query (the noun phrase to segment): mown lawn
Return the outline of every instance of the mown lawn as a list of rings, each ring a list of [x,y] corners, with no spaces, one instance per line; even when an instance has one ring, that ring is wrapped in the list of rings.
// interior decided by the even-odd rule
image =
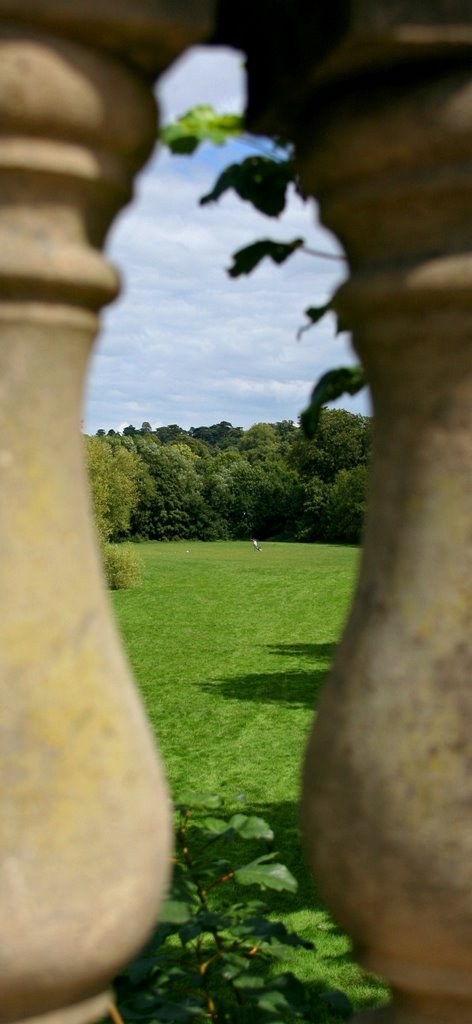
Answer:
[[[349,958],[349,942],[324,911],[305,866],[299,836],[297,807],[301,759],[316,700],[345,620],[355,581],[359,552],[353,547],[267,543],[260,554],[253,552],[250,542],[182,543],[147,543],[137,547],[146,567],[141,589],[113,593],[113,601],[122,636],[160,746],[172,791],[204,790],[224,795],[228,809],[263,815],[275,831],[275,847],[300,884],[297,895],[268,893],[266,901],[274,915],[316,944],[316,954],[299,951],[289,967],[303,980],[346,991],[356,1008],[374,1005],[384,998],[384,990],[375,980],[367,978]]]

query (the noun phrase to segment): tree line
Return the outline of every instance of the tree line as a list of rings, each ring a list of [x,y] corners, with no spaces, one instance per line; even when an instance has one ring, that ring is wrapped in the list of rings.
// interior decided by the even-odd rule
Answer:
[[[207,540],[256,538],[313,542],[358,543],[361,538],[371,444],[371,419],[339,409],[322,409],[315,440],[306,440],[300,427],[288,420],[275,423],[258,423],[245,430],[226,422],[186,430],[175,424],[152,429],[147,421],[139,429],[130,424],[120,432],[101,429],[85,439],[90,485],[99,533],[104,540],[115,541],[126,539],[166,540],[189,539]]]

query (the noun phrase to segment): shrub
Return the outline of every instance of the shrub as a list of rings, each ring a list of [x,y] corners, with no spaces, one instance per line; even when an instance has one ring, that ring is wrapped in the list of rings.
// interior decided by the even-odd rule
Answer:
[[[296,891],[297,883],[284,864],[278,863],[271,848],[274,833],[263,819],[238,813],[221,818],[221,797],[205,794],[194,794],[176,803],[175,866],[171,892],[161,911],[159,923],[147,946],[115,980],[115,995],[119,1013],[113,1012],[112,1019],[134,1024],[282,1024],[297,1021],[339,1021],[353,1010],[342,992],[323,992],[322,986],[306,988],[291,972],[273,970],[278,960],[286,961],[295,946],[312,950],[312,944],[266,916],[264,905],[247,890]],[[254,857],[254,844],[262,844],[263,853]],[[243,851],[250,842],[250,862]]]
[[[133,547],[129,544],[113,544],[107,543],[102,545],[102,552],[104,568],[108,587],[112,590],[139,587],[142,579],[142,562]]]

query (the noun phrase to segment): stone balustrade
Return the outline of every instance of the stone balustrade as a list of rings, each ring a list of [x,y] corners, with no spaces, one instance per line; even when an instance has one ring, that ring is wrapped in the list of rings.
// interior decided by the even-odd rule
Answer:
[[[472,137],[471,12],[464,0],[340,0],[325,10],[306,1],[213,6],[200,0],[0,0],[0,362],[0,437],[1,679],[3,702],[0,751],[3,785],[1,1015],[6,1022],[37,1018],[82,1024],[104,1013],[108,980],[151,928],[168,874],[170,840],[166,791],[146,724],[132,688],[103,594],[84,481],[79,426],[83,377],[100,307],[117,293],[117,276],[98,252],[113,216],[130,197],[133,176],[152,148],[156,128],[151,81],[182,49],[210,36],[248,51],[250,126],[295,137],[302,185],[318,197],[323,219],[345,246],[352,275],[335,300],[369,374],[375,410],[375,449],[362,569],[351,614],[308,746],[303,773],[303,814],[308,855],[331,910],[353,938],[357,958],[392,984],[393,1003],[379,1015],[399,1024],[467,1021],[472,1003],[472,698],[470,685],[472,545],[472,331],[471,184]]]

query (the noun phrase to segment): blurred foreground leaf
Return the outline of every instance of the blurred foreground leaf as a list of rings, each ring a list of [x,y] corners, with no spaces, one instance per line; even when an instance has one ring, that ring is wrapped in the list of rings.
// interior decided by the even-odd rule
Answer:
[[[211,192],[201,198],[200,202],[201,206],[216,201],[227,191],[233,189],[241,199],[249,202],[257,209],[268,216],[275,217],[279,216],[285,208],[287,187],[294,178],[294,170],[291,161],[287,160],[278,161],[265,156],[251,156],[239,163],[230,165],[219,176]]]
[[[319,419],[321,408],[327,403],[335,400],[346,393],[352,395],[357,393],[367,385],[365,374],[362,365],[351,367],[340,367],[327,372],[319,380],[313,390],[309,406],[301,415],[300,422],[306,437],[311,440],[315,435]]]
[[[282,242],[276,242],[269,239],[265,239],[256,242],[240,250],[233,254],[233,265],[229,268],[228,273],[230,277],[237,277],[243,274],[249,274],[265,257],[269,257],[277,264],[281,264],[298,249],[303,245],[303,239],[296,239],[288,243]]]
[[[243,119],[241,115],[233,114],[219,114],[211,106],[199,105],[188,111],[171,124],[164,126],[160,131],[160,139],[174,154],[191,155],[202,142],[209,142],[215,145],[223,145],[231,138],[239,136],[243,129]]]

